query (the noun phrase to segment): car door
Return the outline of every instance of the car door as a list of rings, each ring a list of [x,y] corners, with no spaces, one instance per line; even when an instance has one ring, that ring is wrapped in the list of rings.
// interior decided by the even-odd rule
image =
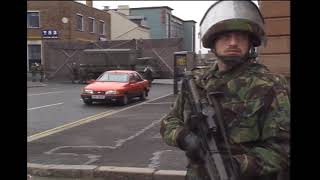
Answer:
[[[138,93],[139,95],[139,85],[136,77],[132,72],[129,76],[129,90],[130,88],[128,95],[131,97],[137,96]]]
[[[144,91],[145,87],[144,81],[142,77],[137,73],[134,73],[134,77],[135,75],[137,82],[137,84],[138,88],[137,86],[138,92],[137,91],[138,95],[142,95],[140,94]]]

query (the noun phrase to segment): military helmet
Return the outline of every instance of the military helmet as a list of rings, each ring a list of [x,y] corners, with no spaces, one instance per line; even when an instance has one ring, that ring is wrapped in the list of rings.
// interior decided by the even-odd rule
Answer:
[[[249,32],[250,36],[252,40],[252,45],[255,47],[260,46],[261,42],[265,42],[264,20],[257,6],[251,1],[218,1],[209,8],[202,19],[200,23],[200,33],[203,47],[207,48],[211,48],[211,44],[217,37],[221,33],[233,31],[242,31]]]

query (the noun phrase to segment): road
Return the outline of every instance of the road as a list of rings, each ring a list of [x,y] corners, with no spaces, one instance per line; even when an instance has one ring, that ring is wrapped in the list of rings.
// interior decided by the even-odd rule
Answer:
[[[166,145],[162,140],[159,133],[160,123],[160,118],[164,116],[169,110],[174,98],[172,94],[172,85],[154,84],[146,101],[137,101],[125,106],[97,105],[91,106],[86,106],[81,102],[79,94],[81,85],[61,84],[51,84],[44,88],[37,88],[28,90],[28,134],[28,162],[42,164],[92,165],[107,166],[136,167],[146,167],[167,170],[185,170],[186,160],[183,152],[177,148]],[[65,124],[69,125],[64,128]]]
[[[50,129],[58,127],[68,123],[74,122],[82,119],[88,117],[101,113],[106,112],[111,112],[125,107],[135,105],[133,104],[141,103],[141,101],[134,102],[126,106],[121,106],[107,105],[101,104],[90,106],[85,105],[80,97],[81,88],[85,85],[77,84],[62,84],[50,83],[47,87],[29,88],[27,93],[27,121],[28,119],[27,128],[28,136]],[[169,94],[172,90],[171,85],[155,84],[152,88],[147,99],[148,100],[165,95]]]

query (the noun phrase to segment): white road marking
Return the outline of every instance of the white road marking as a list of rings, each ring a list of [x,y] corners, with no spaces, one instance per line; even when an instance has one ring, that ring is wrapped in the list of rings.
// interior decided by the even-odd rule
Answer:
[[[115,141],[115,145],[113,146],[60,146],[52,149],[46,152],[43,153],[47,154],[66,155],[72,156],[76,156],[85,155],[89,160],[82,164],[87,165],[96,161],[101,157],[101,155],[89,154],[85,154],[69,153],[71,152],[66,153],[62,150],[69,148],[78,149],[89,149],[89,153],[90,152],[90,148],[95,149],[116,149],[121,147],[124,143],[133,139],[142,134],[146,131],[153,127],[161,121],[159,120],[163,118],[162,117],[158,120],[154,120],[153,122],[134,134],[124,139],[120,139]],[[150,162],[149,167],[158,167],[160,163],[159,161],[161,153],[165,152],[164,150],[163,152],[157,153],[153,153],[154,157],[150,159],[151,163]],[[168,151],[172,151],[170,150],[165,150]],[[62,151],[62,152],[58,152],[61,151]]]
[[[100,119],[104,117],[118,113],[135,107],[143,105],[148,103],[168,96],[173,94],[171,93],[170,93],[160,97],[143,102],[132,106],[127,107],[117,111],[108,111],[97,114],[83,119],[67,124],[51,129],[32,135],[28,137],[27,138],[27,142],[30,142],[47,136],[73,127],[78,126],[82,124],[88,123],[92,121]],[[121,146],[123,142],[124,142],[133,138],[133,137],[138,135],[142,133],[143,132],[137,132],[139,133],[135,135],[126,139],[122,139],[117,141],[116,143],[117,143],[115,147]],[[151,126],[155,124],[155,123],[154,121],[151,125]],[[150,126],[146,128],[150,128]],[[155,122],[158,123],[160,122]]]
[[[41,108],[53,106],[64,104],[64,102],[60,102],[62,103],[51,104],[37,107],[35,107],[27,109],[28,111],[31,110],[40,109]]]
[[[150,160],[150,164],[149,162],[148,168],[156,168],[160,167],[160,158],[163,153],[173,151],[171,150],[165,150],[161,151],[158,151],[153,153],[153,156]]]
[[[133,139],[138,136],[140,135],[149,129],[153,127],[157,124],[160,123],[161,119],[161,118],[158,120],[153,121],[151,124],[150,124],[133,135],[128,137],[129,138],[121,139],[117,140],[116,143],[115,148],[117,148],[121,146],[126,142]]]
[[[51,94],[58,93],[62,93],[65,91],[55,91],[51,92],[42,93],[34,94],[30,94],[26,96],[33,96],[40,95]]]

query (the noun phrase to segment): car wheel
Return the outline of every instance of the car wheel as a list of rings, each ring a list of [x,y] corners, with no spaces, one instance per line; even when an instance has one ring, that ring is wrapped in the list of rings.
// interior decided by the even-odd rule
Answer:
[[[87,105],[92,105],[92,101],[88,100],[84,100],[84,103]]]
[[[143,92],[142,90],[142,93],[140,97],[140,100],[145,100],[146,98],[146,94],[148,93],[144,90]]]
[[[127,105],[129,100],[128,101],[128,96],[126,95],[124,95],[121,101],[121,105]]]

